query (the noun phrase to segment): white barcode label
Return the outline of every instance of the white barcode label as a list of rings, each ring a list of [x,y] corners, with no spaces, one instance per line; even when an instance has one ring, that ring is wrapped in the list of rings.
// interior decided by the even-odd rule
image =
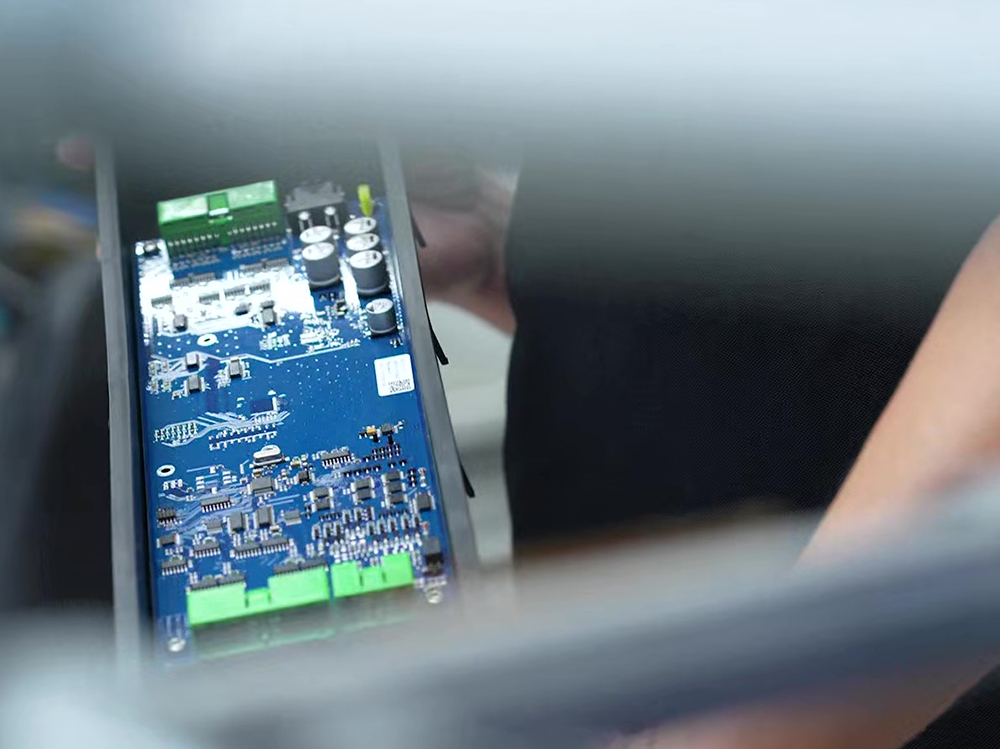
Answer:
[[[383,397],[411,391],[415,389],[411,359],[409,353],[375,360],[374,365],[378,394]]]

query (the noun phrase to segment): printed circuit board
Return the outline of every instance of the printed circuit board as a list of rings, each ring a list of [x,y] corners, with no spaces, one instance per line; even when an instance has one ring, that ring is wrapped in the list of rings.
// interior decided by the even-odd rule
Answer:
[[[304,637],[328,636],[342,629],[353,606],[356,622],[371,623],[388,610],[382,603],[401,597],[438,603],[447,598],[452,570],[448,536],[412,353],[386,203],[361,184],[353,201],[332,183],[295,187],[279,206],[280,188],[271,181],[161,202],[157,207],[161,236],[135,244],[137,341],[152,604],[158,650],[167,658],[184,661],[208,655],[213,631],[246,629],[237,649],[258,648],[305,611],[311,618]]]

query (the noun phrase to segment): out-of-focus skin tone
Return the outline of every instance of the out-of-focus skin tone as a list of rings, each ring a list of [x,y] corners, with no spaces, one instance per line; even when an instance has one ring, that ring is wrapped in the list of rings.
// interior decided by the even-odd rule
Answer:
[[[1000,242],[1000,220],[988,229],[964,264],[905,375],[880,418],[803,558],[806,562],[837,554],[852,537],[862,536],[866,529],[876,530],[909,513],[922,510],[929,494],[978,470],[995,464],[1000,456]]]
[[[800,566],[822,564],[878,539],[881,532],[912,515],[931,510],[934,492],[1000,459],[1000,287],[1000,221],[986,232],[966,261],[901,382],[868,439],[853,468],[799,562]],[[656,731],[621,742],[619,746],[707,749],[897,749],[924,728],[996,664],[986,661],[958,666],[947,674],[928,675],[921,684],[903,680],[845,698],[848,702],[835,705],[774,707],[745,711]]]

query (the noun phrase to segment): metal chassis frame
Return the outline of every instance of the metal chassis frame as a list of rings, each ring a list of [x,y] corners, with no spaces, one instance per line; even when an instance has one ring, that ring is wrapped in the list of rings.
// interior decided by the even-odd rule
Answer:
[[[115,642],[120,662],[139,664],[150,651],[147,633],[150,609],[141,429],[139,407],[141,394],[136,364],[132,277],[132,254],[125,249],[120,232],[115,160],[111,143],[97,142],[96,178],[103,291],[108,356],[111,488],[112,553]],[[398,150],[392,141],[383,137],[377,142],[396,253],[391,260],[408,313],[408,329],[413,342],[413,363],[420,390],[451,543],[454,568],[461,585],[469,584],[477,576],[479,564],[458,453],[432,339]]]

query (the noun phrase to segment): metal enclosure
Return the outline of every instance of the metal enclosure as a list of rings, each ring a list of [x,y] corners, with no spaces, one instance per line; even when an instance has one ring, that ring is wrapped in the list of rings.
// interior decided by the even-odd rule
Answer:
[[[123,206],[136,204],[136,196],[122,186],[123,156],[115,153],[110,142],[99,142],[96,171],[102,273],[109,369],[112,545],[115,632],[118,653],[123,662],[139,662],[148,651],[147,628],[151,612],[148,546],[145,524],[145,501],[140,403],[140,383],[136,363],[134,300],[134,260],[122,227],[129,223]],[[395,144],[383,139],[378,143],[377,152],[396,250],[392,258],[402,295],[410,312],[409,329],[413,344],[413,364],[421,389],[432,455],[437,471],[458,584],[467,586],[477,574],[478,561],[460,463],[432,339],[420,274],[400,159]],[[144,187],[156,195],[156,187],[144,179]],[[157,171],[149,170],[147,178],[155,184]]]

